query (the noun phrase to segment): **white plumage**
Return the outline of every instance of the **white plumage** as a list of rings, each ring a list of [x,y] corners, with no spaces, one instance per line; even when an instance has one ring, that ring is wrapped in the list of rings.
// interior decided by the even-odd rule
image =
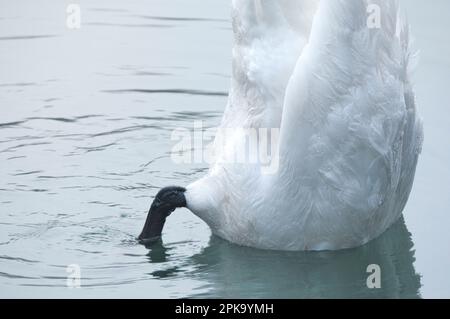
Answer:
[[[223,117],[222,128],[280,128],[279,153],[279,170],[274,174],[263,174],[258,164],[225,163],[219,159],[239,149],[245,142],[239,134],[225,137],[225,145],[218,143],[215,150],[217,161],[211,168],[207,176],[187,187],[186,197],[187,207],[207,223],[215,234],[237,244],[266,249],[291,250],[334,250],[354,247],[364,244],[380,235],[400,218],[411,190],[423,138],[422,126],[416,111],[414,94],[409,78],[411,52],[408,26],[400,16],[397,0],[233,0],[232,9],[234,39],[232,80],[228,104]],[[380,28],[370,28],[367,22],[370,16],[368,9],[375,4],[380,10]]]

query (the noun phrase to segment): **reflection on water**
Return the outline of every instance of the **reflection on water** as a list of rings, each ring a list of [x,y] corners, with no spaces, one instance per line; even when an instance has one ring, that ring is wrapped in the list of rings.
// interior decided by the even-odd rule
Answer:
[[[193,294],[189,297],[248,298],[419,298],[420,278],[413,267],[414,257],[413,244],[409,233],[402,219],[381,237],[365,246],[355,249],[338,252],[281,252],[257,250],[233,245],[214,236],[207,247],[200,253],[193,256],[186,262],[192,264],[194,269],[191,275],[201,280],[208,289],[206,293]],[[155,244],[149,251],[149,263],[163,263],[170,259],[170,249],[161,244]],[[371,263],[381,266],[381,289],[368,289],[366,282],[369,275],[366,270]],[[152,274],[157,277],[166,278],[178,275],[178,267],[172,267]]]

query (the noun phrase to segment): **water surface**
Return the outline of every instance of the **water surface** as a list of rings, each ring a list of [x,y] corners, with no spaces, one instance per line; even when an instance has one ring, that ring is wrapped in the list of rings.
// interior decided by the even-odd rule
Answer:
[[[419,106],[425,122],[426,139],[413,192],[402,220],[380,238],[361,248],[339,252],[307,253],[268,252],[235,246],[212,236],[207,226],[186,210],[178,210],[168,221],[163,240],[149,249],[136,244],[135,238],[143,225],[148,207],[159,188],[170,184],[185,185],[202,176],[208,168],[203,164],[176,165],[170,159],[172,129],[179,127],[192,128],[194,121],[204,120],[205,127],[218,126],[224,108],[230,79],[231,32],[228,0],[203,1],[199,0],[108,1],[96,0],[82,3],[82,27],[78,30],[67,30],[65,23],[67,2],[54,0],[28,1],[0,1],[0,297],[137,297],[142,298],[189,297],[274,297],[303,298],[320,297],[383,298],[450,297],[449,216],[450,153],[447,140],[450,132],[447,87],[450,80],[450,42],[448,38],[450,3],[444,0],[435,0],[431,5],[418,0],[404,1],[422,57],[415,79]],[[382,289],[368,290],[366,267],[376,263],[382,268]],[[81,268],[81,289],[68,289],[66,266],[77,263]]]

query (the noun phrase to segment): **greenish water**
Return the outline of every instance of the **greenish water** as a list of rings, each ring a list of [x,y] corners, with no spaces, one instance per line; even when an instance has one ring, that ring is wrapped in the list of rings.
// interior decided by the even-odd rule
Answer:
[[[389,298],[450,297],[449,214],[450,153],[447,140],[450,133],[447,86],[450,81],[450,43],[448,34],[450,3],[444,0],[433,1],[432,5],[418,0],[404,1],[421,56],[421,62],[414,77],[420,112],[424,118],[426,138],[413,192],[403,219],[381,237],[361,248],[338,252],[306,253],[269,252],[235,246],[212,236],[207,226],[186,210],[179,210],[171,216],[165,229],[163,241],[148,249],[136,244],[135,237],[140,231],[153,196],[160,187],[172,184],[185,185],[205,174],[206,165],[176,165],[170,159],[172,129],[179,127],[193,128],[193,121],[203,120],[207,127],[218,125],[225,105],[230,75],[231,35],[228,0],[203,1],[199,0],[107,1],[97,0],[81,3],[82,29],[68,30],[65,25],[67,1],[0,1],[0,297],[58,297],[69,298],[92,297],[154,298],[183,297],[310,298],[314,297]],[[381,289],[368,289],[366,268],[373,263],[381,266]],[[78,264],[81,271],[81,288],[67,288],[67,268],[70,264]]]

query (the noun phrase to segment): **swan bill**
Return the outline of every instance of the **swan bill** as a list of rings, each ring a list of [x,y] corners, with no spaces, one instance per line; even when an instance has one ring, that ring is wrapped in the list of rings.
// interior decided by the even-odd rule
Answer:
[[[138,238],[139,243],[146,245],[158,241],[161,237],[163,228],[167,218],[176,208],[186,207],[186,199],[184,194],[187,190],[182,187],[173,186],[161,189],[156,196],[150,208],[142,231]]]

